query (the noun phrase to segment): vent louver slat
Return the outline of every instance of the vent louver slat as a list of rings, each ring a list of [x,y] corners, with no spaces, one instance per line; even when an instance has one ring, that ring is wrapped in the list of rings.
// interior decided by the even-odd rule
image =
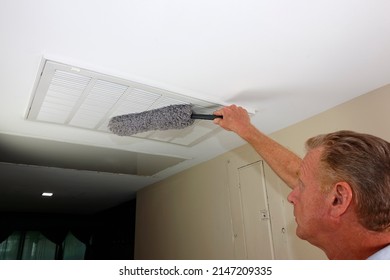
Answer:
[[[117,102],[126,90],[128,87],[114,83],[100,80],[97,80],[78,110],[70,122],[71,125],[93,129],[101,122],[101,119],[105,117],[108,112]]]

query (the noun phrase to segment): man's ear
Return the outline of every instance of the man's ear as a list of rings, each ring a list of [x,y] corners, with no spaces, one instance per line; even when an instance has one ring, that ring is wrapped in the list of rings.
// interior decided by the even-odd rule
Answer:
[[[331,207],[330,214],[334,217],[338,217],[345,213],[352,201],[353,195],[352,189],[350,185],[346,182],[337,182],[334,186],[330,194],[331,203]]]

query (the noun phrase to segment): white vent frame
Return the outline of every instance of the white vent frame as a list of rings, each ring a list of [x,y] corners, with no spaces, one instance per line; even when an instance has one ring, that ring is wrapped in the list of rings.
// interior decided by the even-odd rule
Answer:
[[[144,84],[116,77],[50,60],[43,58],[42,66],[38,74],[34,89],[26,115],[27,120],[51,123],[108,133],[111,133],[107,127],[110,118],[117,115],[140,112],[170,105],[183,104],[193,104],[195,112],[209,114],[224,105],[187,96]],[[137,134],[131,137],[160,141],[187,146],[191,146],[208,137],[213,130],[217,128],[211,121],[196,120],[194,125],[180,130],[154,131]]]

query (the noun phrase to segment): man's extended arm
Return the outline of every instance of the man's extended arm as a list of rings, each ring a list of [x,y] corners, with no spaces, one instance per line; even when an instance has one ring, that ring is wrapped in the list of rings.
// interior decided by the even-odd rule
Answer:
[[[286,148],[264,134],[251,124],[247,111],[241,107],[230,105],[232,106],[225,107],[213,113],[218,116],[223,116],[223,118],[217,118],[213,121],[223,128],[234,132],[250,144],[256,151],[267,163],[272,169],[290,188],[294,188],[297,182],[299,167],[300,169],[302,159]]]

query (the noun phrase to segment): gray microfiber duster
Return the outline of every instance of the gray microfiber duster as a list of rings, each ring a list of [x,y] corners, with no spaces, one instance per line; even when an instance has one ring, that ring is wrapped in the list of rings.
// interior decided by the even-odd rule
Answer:
[[[165,107],[147,111],[117,116],[110,119],[108,127],[115,134],[122,136],[130,136],[138,133],[156,130],[182,129],[193,124],[195,119],[206,119],[211,120],[221,116],[210,115],[194,114],[192,111],[192,105],[188,104],[182,105],[172,105]]]

